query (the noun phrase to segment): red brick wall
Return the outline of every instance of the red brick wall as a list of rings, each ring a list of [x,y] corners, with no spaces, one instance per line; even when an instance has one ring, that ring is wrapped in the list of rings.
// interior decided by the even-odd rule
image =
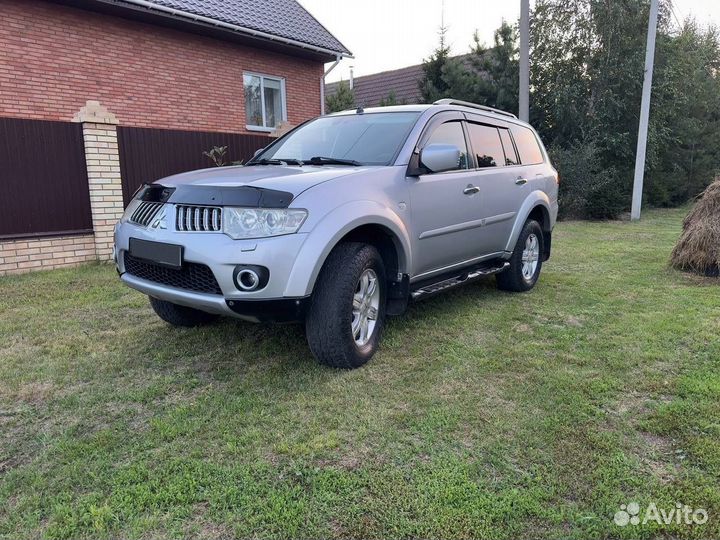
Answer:
[[[244,132],[246,123],[243,90],[243,70],[286,77],[288,122],[297,124],[320,113],[320,83],[323,67],[320,63],[124,19],[40,1],[16,0],[0,0],[0,116],[69,121],[88,99],[98,100],[118,117],[122,125],[175,129]]]

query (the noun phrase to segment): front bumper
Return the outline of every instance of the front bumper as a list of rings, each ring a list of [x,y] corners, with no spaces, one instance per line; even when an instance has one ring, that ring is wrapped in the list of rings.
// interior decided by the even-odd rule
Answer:
[[[247,320],[284,322],[302,320],[310,297],[287,296],[286,290],[291,271],[307,235],[299,233],[276,237],[250,240],[234,240],[221,233],[178,232],[170,230],[150,229],[127,222],[121,222],[115,230],[115,261],[123,283],[143,293],[163,300],[217,314],[239,317]],[[139,277],[126,272],[124,256],[129,249],[130,238],[161,242],[183,246],[183,261],[206,265],[214,275],[222,294],[208,294],[171,286]],[[239,290],[233,278],[233,272],[238,265],[259,265],[269,269],[269,279],[264,288],[254,291]]]

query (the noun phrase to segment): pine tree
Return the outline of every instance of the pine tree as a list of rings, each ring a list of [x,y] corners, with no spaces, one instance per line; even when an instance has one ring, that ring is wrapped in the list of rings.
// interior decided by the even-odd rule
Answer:
[[[444,80],[443,76],[444,68],[448,64],[450,57],[450,49],[446,42],[447,26],[441,25],[439,32],[439,44],[428,59],[424,60],[422,68],[423,70],[423,77],[419,83],[419,88],[421,95],[422,102],[427,103],[431,103],[443,97],[447,97],[448,85]]]
[[[355,100],[354,91],[350,88],[348,83],[344,81],[340,81],[334,94],[326,96],[326,112],[331,113],[353,108],[355,107]]]

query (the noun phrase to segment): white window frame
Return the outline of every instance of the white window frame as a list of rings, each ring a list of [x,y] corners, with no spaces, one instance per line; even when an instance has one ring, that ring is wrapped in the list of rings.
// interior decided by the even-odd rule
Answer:
[[[282,109],[281,114],[281,121],[286,122],[287,120],[287,103],[285,78],[256,72],[244,71],[243,74],[243,96],[245,87],[244,80],[245,76],[252,76],[260,78],[261,97],[261,110],[263,126],[250,125],[246,123],[246,129],[250,131],[269,132],[273,132],[277,129],[274,127],[265,127],[266,121],[266,115],[264,93],[265,89],[264,80],[268,79],[280,82],[281,96],[281,105]]]

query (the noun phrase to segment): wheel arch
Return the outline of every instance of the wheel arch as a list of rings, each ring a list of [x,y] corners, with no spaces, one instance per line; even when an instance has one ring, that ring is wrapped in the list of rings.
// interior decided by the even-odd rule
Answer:
[[[320,271],[331,251],[340,243],[346,241],[361,241],[375,246],[380,253],[386,266],[388,277],[393,278],[399,273],[407,273],[411,260],[409,235],[400,217],[389,209],[373,201],[362,201],[337,208],[315,226],[304,243],[293,266],[285,291],[285,296],[297,297],[311,294]]]
[[[336,244],[350,241],[366,243],[374,246],[380,254],[384,263],[388,278],[393,279],[393,281],[398,273],[403,273],[407,267],[407,263],[406,258],[402,244],[396,235],[386,226],[375,223],[370,223],[356,227],[343,236]]]
[[[512,231],[505,248],[506,253],[512,252],[522,229],[525,223],[528,219],[534,219],[539,222],[545,236],[549,235],[553,227],[551,208],[550,201],[547,195],[541,191],[534,191],[526,198],[518,212]]]

